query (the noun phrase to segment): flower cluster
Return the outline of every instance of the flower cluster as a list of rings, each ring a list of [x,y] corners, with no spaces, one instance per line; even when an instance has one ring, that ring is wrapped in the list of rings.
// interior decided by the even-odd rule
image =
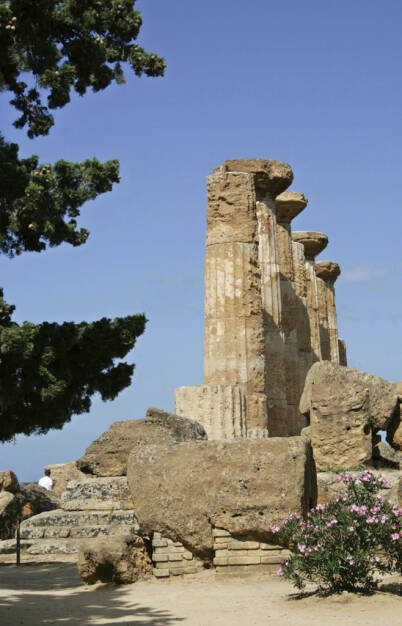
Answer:
[[[306,582],[316,582],[320,587],[329,588],[334,591],[367,588],[373,585],[375,573],[402,572],[402,509],[395,506],[388,500],[383,500],[377,492],[387,484],[387,479],[375,476],[371,470],[367,469],[357,476],[347,473],[340,474],[339,480],[346,485],[346,493],[326,504],[319,504],[308,512],[306,520],[295,514],[291,515],[279,525],[273,526],[272,532],[291,549],[291,556],[283,562],[278,574],[292,581],[298,588],[302,588]]]

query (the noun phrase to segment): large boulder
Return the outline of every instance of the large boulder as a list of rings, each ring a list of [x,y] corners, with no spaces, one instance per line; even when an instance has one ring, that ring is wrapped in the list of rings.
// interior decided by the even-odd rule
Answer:
[[[20,503],[18,497],[9,491],[0,492],[0,540],[9,539],[13,537],[17,526],[20,507]]]
[[[60,500],[56,494],[41,487],[34,483],[28,483],[21,486],[19,497],[21,505],[21,518],[26,519],[31,516],[56,509],[60,507]]]
[[[162,442],[167,443],[172,443],[187,441],[208,439],[205,430],[198,422],[156,409],[149,408],[145,419],[116,422],[87,448],[84,456],[76,462],[79,470],[86,473],[104,477],[127,475],[127,460],[130,452],[133,448],[137,449],[143,445]]]
[[[19,490],[19,484],[18,479],[14,472],[10,470],[6,470],[4,471],[0,471],[0,492],[6,491],[12,493],[17,493]]]
[[[152,562],[143,539],[131,533],[121,536],[110,536],[106,538],[98,538],[83,545],[80,549],[77,566],[80,577],[88,584],[99,582],[111,582],[121,584],[129,584],[146,577],[152,575]]]
[[[378,377],[364,372],[324,361],[315,364],[309,369],[300,403],[300,412],[309,417],[311,438],[317,470],[338,469],[354,467],[371,459],[372,451],[372,433],[389,428],[398,407],[398,397],[393,384]]]
[[[399,400],[399,407],[395,412],[392,420],[388,428],[387,433],[387,440],[393,448],[399,451],[402,451],[402,381],[399,381],[393,384]]]
[[[141,530],[148,535],[156,531],[172,540],[181,542],[190,552],[208,561],[213,555],[212,528],[224,529],[234,536],[239,538],[269,542],[273,540],[272,526],[280,522],[292,512],[303,514],[315,503],[316,495],[315,473],[310,444],[300,437],[255,440],[241,439],[221,442],[213,441],[189,442],[173,445],[162,443],[143,446],[130,454],[127,477],[133,500],[133,505]]]

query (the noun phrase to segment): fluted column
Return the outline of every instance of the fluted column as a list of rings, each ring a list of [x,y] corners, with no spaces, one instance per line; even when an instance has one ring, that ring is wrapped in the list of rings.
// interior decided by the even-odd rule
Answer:
[[[309,320],[311,349],[314,361],[321,360],[321,346],[319,317],[318,294],[318,288],[315,267],[315,257],[327,246],[328,240],[327,236],[322,233],[307,231],[294,231],[292,235],[293,240],[304,245],[306,280],[307,311]]]
[[[276,197],[277,239],[279,263],[281,302],[281,319],[280,323],[284,338],[285,349],[284,364],[286,398],[288,407],[288,435],[297,435],[304,425],[304,418],[300,413],[298,407],[302,390],[301,383],[298,336],[299,318],[299,305],[300,285],[295,283],[305,282],[304,255],[302,260],[303,268],[303,277],[299,276],[298,259],[294,262],[293,245],[299,245],[303,249],[302,244],[293,244],[291,233],[291,222],[306,206],[308,201],[303,194],[295,192],[285,192]]]
[[[328,346],[325,358],[337,364],[340,364],[339,344],[335,298],[334,284],[341,272],[338,264],[330,261],[320,261],[315,264],[317,279],[323,282],[324,286],[324,291],[320,298],[322,309],[325,301],[326,314],[327,318],[326,323],[326,327]],[[322,332],[322,337],[326,334]]]
[[[247,415],[246,420],[247,434],[263,435],[268,433],[271,408],[275,408],[275,388],[269,376],[272,355],[266,340],[266,329],[270,328],[278,334],[278,321],[280,317],[280,286],[276,247],[275,197],[292,182],[292,172],[289,166],[279,162],[260,159],[228,160],[208,177],[207,232],[205,286],[205,314],[204,369],[205,384],[243,385],[246,392]]]

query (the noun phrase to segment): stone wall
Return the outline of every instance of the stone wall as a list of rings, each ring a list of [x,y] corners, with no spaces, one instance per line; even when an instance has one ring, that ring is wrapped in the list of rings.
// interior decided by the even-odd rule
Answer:
[[[214,542],[214,551],[215,555],[213,563],[218,571],[229,571],[240,567],[257,566],[263,566],[271,572],[276,572],[283,559],[287,558],[290,554],[289,550],[277,545],[273,544],[255,541],[240,540],[233,537],[226,530],[216,528],[213,530]]]
[[[169,539],[164,537],[159,533],[154,533],[152,543],[152,560],[154,564],[153,574],[157,578],[166,578],[170,576],[175,576],[185,574],[193,574],[203,569],[203,562],[198,559],[179,542],[174,542]]]

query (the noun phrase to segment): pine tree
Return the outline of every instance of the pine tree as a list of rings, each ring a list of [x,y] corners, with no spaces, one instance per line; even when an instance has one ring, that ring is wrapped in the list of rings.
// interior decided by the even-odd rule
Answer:
[[[13,93],[11,103],[20,113],[14,124],[17,128],[26,128],[29,138],[48,134],[54,122],[51,110],[68,105],[72,90],[83,96],[89,88],[96,92],[105,89],[113,82],[124,83],[123,67],[130,67],[136,75],[164,76],[165,61],[156,54],[147,52],[136,43],[142,22],[140,12],[134,9],[135,0],[0,0],[0,90]],[[50,323],[17,325],[11,317],[15,307],[6,303],[0,289],[0,441],[7,441],[17,434],[44,433],[53,428],[61,428],[73,415],[89,411],[93,393],[99,392],[103,400],[112,399],[131,382],[134,366],[126,363],[115,364],[114,360],[124,358],[145,328],[146,318],[140,314],[112,320],[106,318],[90,323]],[[115,160],[102,163],[95,158],[78,164],[60,160],[53,165],[39,162],[38,156],[22,159],[18,157],[18,145],[8,142],[0,134],[0,252],[10,257],[29,251],[40,252],[64,242],[76,246],[84,244],[89,234],[86,229],[76,227],[81,207],[86,201],[113,189],[112,185],[119,182],[119,163]]]

